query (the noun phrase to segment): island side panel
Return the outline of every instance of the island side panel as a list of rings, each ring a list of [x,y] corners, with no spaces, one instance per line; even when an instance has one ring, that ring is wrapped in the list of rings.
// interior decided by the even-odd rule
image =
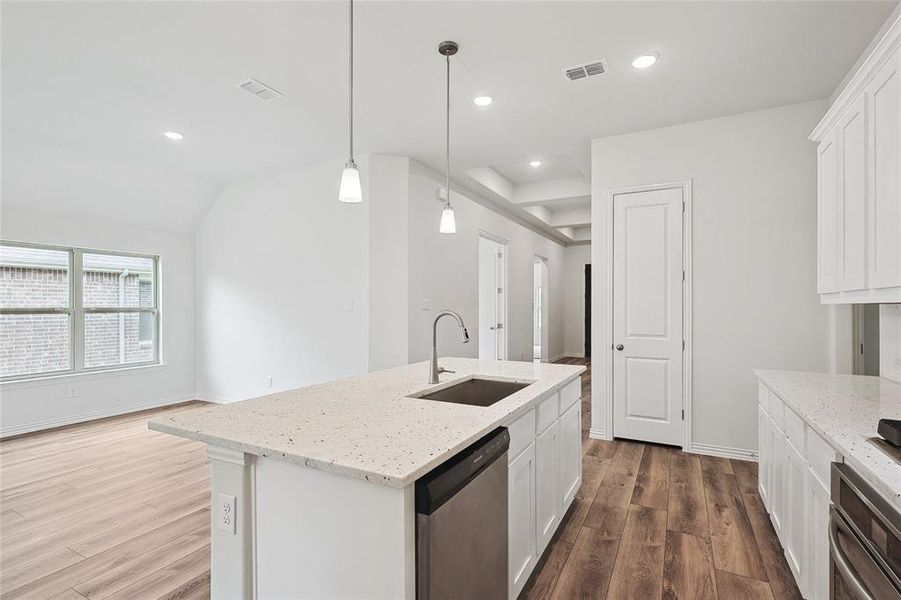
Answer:
[[[397,488],[299,466],[268,458],[258,458],[255,467],[255,510],[256,598],[415,598],[415,510],[413,486]]]
[[[253,555],[254,525],[253,486],[256,456],[215,446],[208,446],[212,486],[211,491],[211,599],[254,598]],[[223,517],[223,495],[235,498],[233,513],[227,521]]]

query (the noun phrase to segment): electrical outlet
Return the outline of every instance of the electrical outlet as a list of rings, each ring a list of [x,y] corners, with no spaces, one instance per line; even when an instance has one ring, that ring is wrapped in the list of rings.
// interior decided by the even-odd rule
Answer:
[[[78,396],[78,390],[76,386],[69,386],[67,389],[67,397],[72,398],[74,398]]]
[[[236,534],[236,497],[229,494],[219,493],[218,521],[219,529],[232,534]]]
[[[345,300],[345,311],[348,312],[352,312],[354,307],[354,303],[353,299],[350,299],[350,298]]]
[[[271,388],[273,385],[273,378],[270,374],[268,377],[267,375],[267,387]]]

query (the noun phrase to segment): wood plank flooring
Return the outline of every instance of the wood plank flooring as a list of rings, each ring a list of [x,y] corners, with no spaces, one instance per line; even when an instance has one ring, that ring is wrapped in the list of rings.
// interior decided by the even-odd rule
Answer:
[[[618,440],[610,442],[587,438],[590,422],[590,362],[583,359],[565,359],[559,362],[587,365],[589,369],[583,377],[583,485],[522,593],[521,598],[674,599],[704,600],[763,599],[801,599],[774,531],[757,493],[756,463],[688,454],[671,447]]]
[[[196,409],[201,404],[189,403],[0,441],[0,600],[19,598],[55,598],[73,600],[113,598],[209,598],[210,487],[204,445],[147,430],[146,419],[165,412]],[[671,448],[625,441],[607,442],[589,439],[591,365],[583,380],[583,483],[560,528],[523,592],[522,598],[660,598],[673,599],[800,598],[778,542],[756,491],[756,464],[686,454]],[[589,364],[576,358],[562,361]]]

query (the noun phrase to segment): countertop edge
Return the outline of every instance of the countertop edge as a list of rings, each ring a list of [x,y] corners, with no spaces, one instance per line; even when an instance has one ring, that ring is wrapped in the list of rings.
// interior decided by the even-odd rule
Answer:
[[[859,460],[853,451],[843,443],[837,440],[818,423],[791,398],[790,391],[785,391],[781,389],[768,378],[769,373],[794,373],[819,374],[814,372],[796,371],[784,371],[769,369],[753,369],[755,376],[762,382],[779,395],[780,399],[788,405],[806,424],[812,428],[841,454],[845,462],[849,464],[861,477],[880,492],[884,497],[901,510],[901,491],[892,489],[889,485],[874,473],[872,467]]]
[[[401,477],[397,477],[357,468],[342,465],[329,461],[273,451],[272,449],[210,435],[170,425],[153,420],[148,420],[148,429],[177,436],[214,446],[253,455],[258,457],[269,458],[321,471],[355,478],[373,483],[396,488],[404,488],[412,484],[420,477],[440,464],[450,456],[461,450],[502,424],[511,422],[535,407],[540,399],[546,398],[548,394],[558,392],[564,387],[581,376],[588,369],[583,365],[565,365],[576,369],[572,374],[565,377],[491,425],[464,439],[448,450],[441,458],[428,462]]]

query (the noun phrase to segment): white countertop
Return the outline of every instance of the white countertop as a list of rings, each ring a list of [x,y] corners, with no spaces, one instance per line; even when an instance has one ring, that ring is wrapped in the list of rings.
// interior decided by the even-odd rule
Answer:
[[[429,363],[424,362],[306,387],[248,400],[150,420],[150,428],[212,445],[285,461],[395,487],[405,487],[488,432],[531,408],[538,399],[574,380],[586,369],[581,366],[541,363],[497,361],[446,357],[439,360],[439,365],[457,372],[441,374],[441,384],[428,386]],[[447,382],[468,378],[473,375],[535,382],[489,407],[476,407],[407,397],[428,388],[446,387]]]
[[[901,419],[901,385],[881,377],[844,375],[768,370],[754,370],[758,378],[780,396],[788,406],[818,432],[844,457],[845,461],[878,491],[897,506],[901,507],[901,463],[868,439],[878,437],[876,429],[880,418]]]

